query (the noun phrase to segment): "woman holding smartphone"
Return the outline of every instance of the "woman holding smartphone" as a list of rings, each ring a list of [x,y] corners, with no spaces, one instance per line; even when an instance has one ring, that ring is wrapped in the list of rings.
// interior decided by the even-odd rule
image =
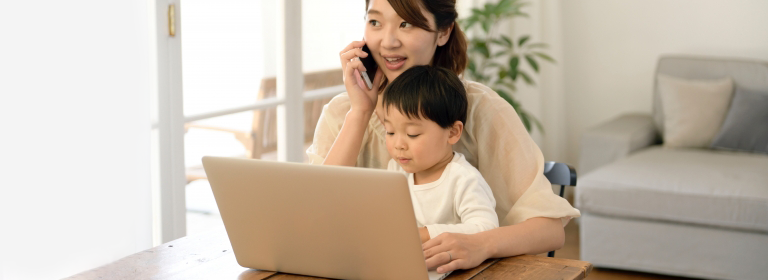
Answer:
[[[385,142],[385,129],[381,122],[384,110],[379,95],[388,82],[397,78],[399,74],[416,65],[428,65],[444,67],[461,76],[467,64],[466,40],[456,21],[455,0],[366,0],[366,26],[364,40],[352,42],[339,53],[347,92],[334,97],[324,109],[316,128],[313,144],[307,151],[311,163],[352,166],[386,169],[389,158]],[[564,242],[564,226],[570,219],[581,215],[566,200],[554,194],[548,181],[543,174],[544,162],[543,155],[526,130],[513,108],[495,92],[484,85],[470,81],[464,81],[469,105],[467,119],[461,139],[453,148],[464,155],[467,160],[479,170],[493,191],[501,227],[472,235],[445,233],[423,243],[427,266],[441,273],[475,267],[486,259],[527,254],[537,254],[561,248]],[[371,89],[360,77],[360,73],[367,70],[360,59],[372,56],[379,68],[366,73],[373,78]],[[370,55],[361,49],[367,45]],[[330,149],[333,156],[328,156]]]

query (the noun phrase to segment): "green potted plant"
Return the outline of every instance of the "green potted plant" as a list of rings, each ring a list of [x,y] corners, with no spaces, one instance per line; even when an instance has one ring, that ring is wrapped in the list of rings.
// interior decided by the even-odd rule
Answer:
[[[482,83],[492,88],[514,108],[529,133],[533,131],[533,125],[543,133],[543,127],[538,119],[523,108],[513,95],[517,88],[516,84],[519,78],[529,85],[535,85],[534,76],[519,67],[526,62],[534,72],[538,74],[541,61],[556,62],[553,58],[542,51],[548,46],[543,43],[537,43],[529,42],[530,35],[521,35],[516,40],[498,32],[498,23],[517,17],[530,17],[520,9],[530,3],[517,0],[500,0],[497,4],[489,3],[480,8],[473,8],[469,17],[459,21],[463,28],[468,31],[473,27],[478,26],[468,39],[468,48],[469,62],[466,74],[468,79]]]

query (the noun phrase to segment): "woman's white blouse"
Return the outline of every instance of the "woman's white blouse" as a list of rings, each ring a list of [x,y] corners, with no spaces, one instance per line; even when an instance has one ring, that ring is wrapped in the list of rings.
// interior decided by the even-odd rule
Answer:
[[[461,139],[454,147],[455,151],[463,154],[468,162],[477,168],[490,186],[496,201],[496,211],[501,226],[516,224],[534,217],[560,218],[565,226],[571,218],[580,217],[580,212],[571,206],[569,202],[554,193],[549,182],[543,174],[544,164],[543,156],[539,148],[532,139],[513,108],[493,90],[479,83],[463,80],[469,101],[467,121]],[[315,131],[313,143],[306,151],[311,164],[322,164],[339,132],[350,108],[350,101],[347,93],[341,93],[333,98],[323,109]],[[364,135],[356,166],[362,167],[386,169],[390,159],[385,142],[385,130],[376,114],[372,114]]]

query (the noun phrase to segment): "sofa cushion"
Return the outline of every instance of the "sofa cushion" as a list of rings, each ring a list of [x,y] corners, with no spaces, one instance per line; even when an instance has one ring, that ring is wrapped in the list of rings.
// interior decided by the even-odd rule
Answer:
[[[724,77],[731,77],[737,87],[762,91],[768,90],[768,62],[763,61],[726,58],[718,58],[674,55],[660,57],[657,65],[656,74],[661,74],[686,79],[692,79],[696,80],[703,79],[718,79]],[[654,122],[659,131],[663,136],[664,128],[664,116],[661,104],[661,99],[658,89],[658,81],[657,79],[654,86],[653,103],[653,110]]]
[[[768,90],[763,92],[753,91],[738,87],[731,103],[729,111],[720,131],[713,141],[711,147],[722,149],[747,151],[768,154]]]
[[[768,232],[768,155],[738,152],[696,149],[676,149],[654,146],[595,170],[581,178],[576,189],[576,205],[581,211],[601,215],[647,219]]]
[[[729,107],[733,91],[733,80],[729,77],[712,80],[695,80],[681,79],[670,76],[659,74],[657,78],[659,90],[662,101],[661,107],[664,113],[664,146],[671,147],[678,147],[701,148],[708,147],[720,129]]]

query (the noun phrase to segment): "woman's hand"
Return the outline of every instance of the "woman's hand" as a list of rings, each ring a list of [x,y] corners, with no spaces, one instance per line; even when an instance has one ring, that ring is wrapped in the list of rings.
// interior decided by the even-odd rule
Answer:
[[[476,267],[492,255],[490,248],[486,243],[487,239],[485,239],[479,234],[443,233],[433,239],[429,240],[422,245],[428,269],[432,269],[437,267],[437,273],[444,273],[459,269],[467,269]]]
[[[368,53],[364,52],[361,48],[365,45],[365,41],[354,41],[340,52],[340,59],[344,75],[344,83],[351,102],[351,110],[358,111],[370,116],[374,111],[377,104],[379,87],[383,74],[379,68],[375,73],[368,73],[369,76],[375,74],[372,83],[373,88],[369,90],[360,76],[360,72],[367,71],[360,60],[360,58],[368,57]]]

